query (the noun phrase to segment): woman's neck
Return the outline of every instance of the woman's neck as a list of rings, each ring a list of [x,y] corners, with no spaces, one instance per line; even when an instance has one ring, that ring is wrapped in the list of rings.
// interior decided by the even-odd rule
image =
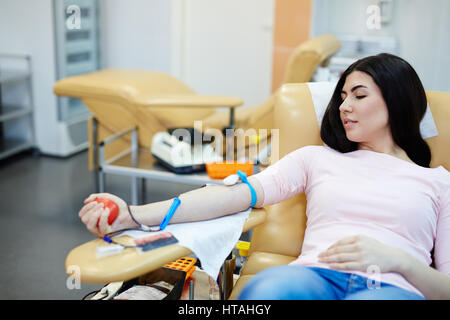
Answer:
[[[367,150],[380,153],[384,153],[398,158],[409,162],[414,163],[408,156],[406,152],[401,148],[398,146],[393,144],[391,145],[382,145],[380,146],[372,145],[364,143],[359,143],[358,146],[358,150]]]

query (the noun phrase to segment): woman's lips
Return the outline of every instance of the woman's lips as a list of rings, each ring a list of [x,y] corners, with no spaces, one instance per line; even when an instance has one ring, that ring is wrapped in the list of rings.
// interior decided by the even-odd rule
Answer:
[[[344,127],[346,128],[350,128],[354,127],[357,122],[358,121],[345,120],[344,123]]]

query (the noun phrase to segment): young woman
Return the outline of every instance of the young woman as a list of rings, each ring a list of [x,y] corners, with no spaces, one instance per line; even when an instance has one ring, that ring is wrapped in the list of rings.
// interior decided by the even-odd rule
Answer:
[[[424,89],[414,69],[404,59],[388,54],[382,54],[361,59],[352,65],[341,75],[322,121],[321,134],[325,146],[307,146],[294,151],[260,173],[249,177],[248,181],[257,193],[256,208],[282,201],[304,191],[307,197],[307,224],[301,255],[289,265],[266,269],[252,278],[240,293],[242,299],[450,299],[450,173],[442,167],[429,168],[431,157],[430,149],[421,136],[419,126],[426,110],[426,98]],[[239,212],[248,208],[251,202],[250,188],[245,184],[230,186],[209,186],[180,195],[181,203],[172,219],[171,223],[204,220]],[[96,197],[109,198],[117,202],[120,208],[119,215],[112,226],[113,230],[136,226],[123,200],[111,194],[93,194],[87,198],[78,215],[91,232],[100,236],[106,232],[108,210],[94,201]],[[159,225],[173,201],[169,200],[140,206],[131,206],[130,210],[137,221],[147,225]]]

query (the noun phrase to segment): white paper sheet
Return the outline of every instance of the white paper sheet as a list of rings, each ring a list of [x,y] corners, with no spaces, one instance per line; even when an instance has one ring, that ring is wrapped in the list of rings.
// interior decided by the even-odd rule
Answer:
[[[173,224],[168,225],[164,232],[171,232],[178,240],[180,245],[190,249],[199,258],[203,270],[215,280],[217,277],[221,266],[239,239],[245,222],[251,210],[249,210],[215,219],[196,222]],[[149,232],[137,231],[128,231],[121,234],[130,236],[136,239],[149,236]]]

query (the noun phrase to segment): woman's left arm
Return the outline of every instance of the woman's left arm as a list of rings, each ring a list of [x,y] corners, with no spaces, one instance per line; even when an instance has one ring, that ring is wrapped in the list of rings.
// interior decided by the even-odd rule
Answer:
[[[450,298],[450,277],[443,273],[423,263],[411,256],[403,252],[404,256],[400,261],[398,272],[403,275],[408,282],[421,291],[424,296],[428,299],[435,300],[442,300],[440,299],[449,300]]]
[[[327,263],[332,268],[342,270],[359,270],[365,272],[372,266],[376,266],[381,273],[394,272],[399,273],[410,283],[420,291],[428,299],[450,299],[450,277],[443,273],[426,265],[402,250],[394,247],[388,246],[374,239],[360,235],[341,239],[319,255],[319,262]]]

